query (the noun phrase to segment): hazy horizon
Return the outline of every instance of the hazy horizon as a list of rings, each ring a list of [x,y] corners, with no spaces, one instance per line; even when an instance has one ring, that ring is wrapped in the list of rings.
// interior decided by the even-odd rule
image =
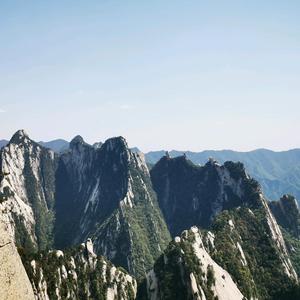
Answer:
[[[249,152],[259,150],[266,150],[276,152],[282,152],[296,150],[300,150],[300,146],[298,149],[297,147],[283,150],[275,150],[268,148],[258,148],[246,150],[239,150],[230,148],[210,149],[201,149],[191,150],[187,148],[186,149],[176,148],[170,148],[166,149],[162,148],[152,149],[145,151],[140,147],[137,145],[131,145],[127,138],[124,136],[122,137],[126,139],[130,148],[137,148],[144,153],[160,151],[167,151],[172,152],[170,151],[187,152],[193,152],[214,151],[228,151],[241,152],[241,153],[245,152]],[[69,139],[66,139],[58,137],[53,139],[48,140],[42,139],[36,139],[31,136],[29,132],[24,129],[21,130],[25,130],[26,134],[33,140],[37,142],[43,142],[45,143],[60,140],[68,142],[71,142],[72,138],[75,138],[75,136]],[[85,142],[91,145],[98,142],[104,142],[108,139],[113,137],[114,136],[108,137],[102,140],[88,141],[82,136]],[[0,141],[5,141],[3,140],[9,141],[11,137],[9,138],[4,138],[0,137]]]
[[[300,148],[299,126],[300,98],[300,21],[299,17],[300,1],[252,1],[248,3],[236,1],[221,1],[217,4],[195,1],[184,2],[180,1],[132,1],[128,2],[114,1],[48,1],[44,2],[28,1],[0,2],[1,67],[0,72],[0,138],[9,139],[15,131],[23,127],[35,141],[59,138],[68,140],[80,133],[88,143],[103,141],[112,136],[124,136],[131,147],[136,146],[145,152],[162,149],[186,149],[197,152],[208,149],[232,149],[238,151],[248,151],[260,148],[270,149],[275,151]]]

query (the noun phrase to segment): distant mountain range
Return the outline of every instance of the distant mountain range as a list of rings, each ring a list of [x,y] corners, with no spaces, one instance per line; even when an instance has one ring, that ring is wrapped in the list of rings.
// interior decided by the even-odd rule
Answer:
[[[49,148],[58,153],[68,149],[69,147],[69,142],[63,139],[57,139],[47,142],[40,141],[39,144],[44,147]]]
[[[3,139],[4,140],[0,140],[0,148],[1,148],[7,145],[8,143],[8,141]]]

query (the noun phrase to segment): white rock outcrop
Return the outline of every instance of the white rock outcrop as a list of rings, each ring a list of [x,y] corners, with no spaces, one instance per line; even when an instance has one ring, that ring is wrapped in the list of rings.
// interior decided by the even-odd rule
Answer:
[[[2,212],[0,210],[0,300],[15,300],[19,299],[26,300],[33,300],[34,298],[33,290],[17,250],[14,244],[13,237],[10,235],[7,224],[5,222],[1,217]]]

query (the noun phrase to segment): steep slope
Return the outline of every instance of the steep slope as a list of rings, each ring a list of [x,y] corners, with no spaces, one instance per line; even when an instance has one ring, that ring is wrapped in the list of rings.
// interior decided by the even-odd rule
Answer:
[[[36,299],[103,299],[111,300],[115,299],[126,300],[131,300],[135,299],[137,286],[136,281],[123,270],[114,266],[103,257],[98,257],[93,251],[93,245],[90,239],[78,247],[62,251],[58,250],[30,255],[24,255],[22,258],[33,287]]]
[[[267,198],[273,200],[277,200],[284,194],[293,194],[298,199],[300,199],[300,149],[296,149],[287,151],[276,152],[264,149],[257,149],[257,150],[246,152],[241,152],[229,150],[211,151],[207,150],[202,152],[180,151],[170,151],[170,156],[174,157],[181,156],[185,153],[188,158],[195,164],[205,164],[209,157],[213,157],[221,163],[227,161],[242,162],[251,176],[259,181]],[[145,154],[147,163],[154,164],[159,161],[160,158],[164,156],[165,151],[154,151]]]
[[[298,276],[300,276],[300,212],[299,207],[296,200],[293,196],[289,195],[285,195],[278,201],[273,201],[269,203],[270,208],[273,214],[281,228],[290,256]]]
[[[33,300],[34,296],[32,288],[30,283],[17,250],[15,246],[13,237],[11,236],[8,228],[8,224],[0,216],[0,283],[0,299],[16,299]],[[3,211],[0,211],[0,215],[2,215]]]
[[[193,165],[185,156],[172,159],[166,155],[150,170],[154,188],[157,193],[159,202],[172,236],[179,235],[181,229],[188,228],[194,225],[211,230],[214,247],[211,251],[212,258],[221,266],[229,272],[246,298],[273,299],[282,290],[288,290],[294,287],[298,279],[293,265],[290,259],[290,253],[287,247],[281,230],[271,212],[258,183],[247,175],[241,163],[226,162],[222,167],[212,159],[203,167]]]
[[[262,299],[281,299],[278,295],[283,291],[287,292],[295,288],[298,280],[294,267],[291,262],[289,254],[280,229],[268,208],[264,200],[264,206],[256,209],[250,209],[246,207],[242,207],[221,213],[216,219],[212,225],[213,241],[210,245],[210,253],[216,262],[226,269],[231,275],[245,296],[249,299],[253,298]]]
[[[30,139],[24,130],[17,131],[10,141],[0,152],[0,167],[3,173],[7,174],[0,184],[0,190],[9,190],[6,201],[0,204],[2,210],[6,212],[5,215],[7,224],[11,224],[10,229],[15,236],[16,244],[25,248],[31,251],[39,249],[45,249],[51,246],[52,242],[53,212],[54,201],[55,181],[56,157],[53,151],[47,149],[42,147]]]
[[[251,209],[245,207],[222,212],[216,218],[211,227],[211,231],[200,230],[196,227],[184,231],[180,237],[175,237],[163,254],[156,262],[153,269],[147,274],[146,278],[139,288],[138,299],[148,299],[153,300],[166,299],[197,299],[201,300],[218,299],[225,299],[229,300],[236,299],[291,299],[297,299],[300,289],[297,283],[297,276],[290,261],[282,236],[271,215],[266,217],[263,209]]]
[[[300,240],[300,212],[299,207],[296,200],[294,196],[288,195],[283,195],[285,196],[281,197],[279,201],[273,201],[269,203],[269,206],[278,224],[296,238]]]
[[[31,300],[34,298],[33,291],[26,273],[14,243],[14,238],[9,230],[10,226],[6,222],[5,213],[0,206],[0,275],[0,283],[1,299],[18,299]],[[6,193],[0,189],[0,203],[7,201]],[[0,183],[4,177],[0,171]]]
[[[167,228],[160,212],[155,194],[152,189],[148,169],[141,157],[129,150],[126,142],[122,137],[109,139],[99,147],[94,147],[87,144],[78,136],[71,141],[69,151],[61,155],[56,178],[57,187],[56,194],[56,247],[61,248],[80,243],[89,237],[93,238],[96,253],[104,255],[117,265],[121,265],[138,277],[143,276],[166,246],[170,238]]]
[[[197,227],[193,227],[183,232],[180,237],[176,237],[170,244],[165,252],[155,264],[153,269],[147,275],[144,285],[139,288],[139,299],[162,300],[180,299],[183,300],[188,299],[211,300],[242,300],[245,298],[232,279],[229,273],[225,270],[213,260],[204,246],[201,233]]]
[[[227,162],[222,166],[213,160],[209,160],[203,167],[195,165],[184,156],[173,158],[165,156],[151,169],[151,177],[154,189],[157,194],[160,206],[170,231],[173,236],[180,234],[185,229],[195,225],[203,227],[208,227],[211,223],[214,217],[223,210],[228,209],[242,205],[246,205],[252,207],[259,205],[260,201],[258,197],[251,197],[251,191],[257,188],[258,184],[247,175],[242,164],[238,163]]]

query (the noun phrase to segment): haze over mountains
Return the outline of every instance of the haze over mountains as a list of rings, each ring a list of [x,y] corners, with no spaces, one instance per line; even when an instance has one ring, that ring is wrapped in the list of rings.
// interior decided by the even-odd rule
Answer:
[[[0,260],[0,278],[6,278],[0,284],[5,299],[82,299],[195,300],[284,299],[297,300],[300,294],[299,280],[300,272],[300,244],[299,235],[300,213],[295,197],[286,194],[275,202],[269,202],[263,194],[260,184],[248,174],[242,163],[229,161],[222,164],[211,158],[200,166],[195,164],[185,155],[171,157],[167,152],[149,169],[142,153],[130,150],[124,137],[114,137],[92,146],[86,143],[81,136],[76,136],[70,143],[67,149],[58,153],[32,140],[24,130],[19,130],[0,151]]]

